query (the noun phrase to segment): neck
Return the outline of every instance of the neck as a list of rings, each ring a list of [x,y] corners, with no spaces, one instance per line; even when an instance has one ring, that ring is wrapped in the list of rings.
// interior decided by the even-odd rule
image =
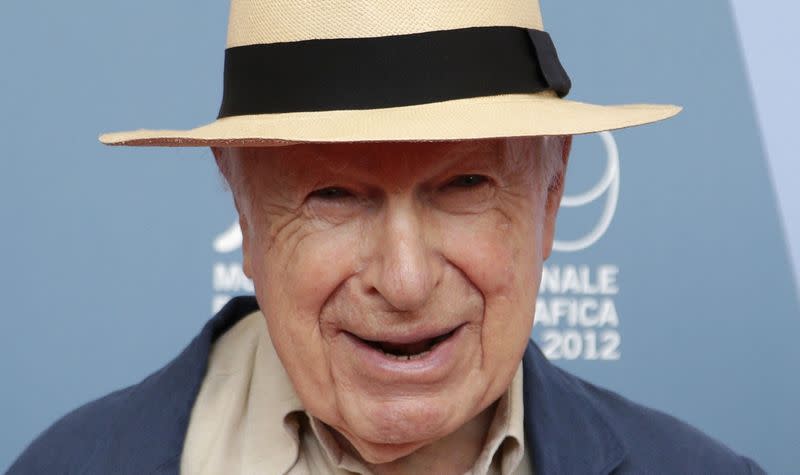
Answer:
[[[474,465],[482,450],[498,404],[495,402],[456,431],[405,456],[391,462],[376,465],[366,464],[374,475],[389,475],[415,473],[424,473],[459,474],[469,472]],[[355,458],[361,459],[350,444],[342,444]],[[336,437],[341,441],[342,437]]]

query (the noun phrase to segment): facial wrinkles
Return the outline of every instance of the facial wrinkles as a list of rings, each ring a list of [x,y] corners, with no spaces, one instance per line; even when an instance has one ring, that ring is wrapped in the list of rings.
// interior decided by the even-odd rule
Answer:
[[[489,210],[483,210],[482,213],[487,214],[497,214],[496,225],[502,232],[514,227],[510,224],[519,220],[520,216],[512,216],[512,211],[518,209],[527,209],[530,203],[527,202],[531,195],[530,189],[525,189],[531,181],[529,172],[522,175],[511,173],[517,171],[522,166],[526,167],[527,171],[530,171],[530,166],[526,166],[513,163],[507,167],[504,167],[504,180],[512,181],[512,183],[505,185],[500,191],[501,195],[498,203]],[[410,157],[406,155],[401,159],[400,168],[406,169],[409,165]],[[498,157],[502,160],[519,162],[519,154],[513,157]],[[428,217],[420,219],[428,220]],[[430,231],[426,231],[427,236]],[[390,199],[395,200],[394,196]]]
[[[408,285],[414,286],[415,282],[403,282],[404,279],[413,278],[415,273],[425,273],[419,266],[438,267],[442,265],[433,261],[440,259],[436,251],[435,223],[418,214],[424,211],[406,195],[390,195],[383,200],[382,210],[358,221],[356,228],[358,247],[352,251],[358,254],[354,275],[337,288],[322,308],[321,319],[328,330],[326,334],[334,335],[340,327],[368,339],[379,334],[381,330],[406,328],[424,323],[445,326],[453,319],[450,314],[459,314],[461,306],[441,306],[441,297],[436,294],[440,289],[454,287],[452,282],[422,283],[433,288],[420,288],[418,292],[429,292],[424,303],[418,308],[397,308],[381,290],[393,290]],[[465,291],[458,302],[464,304],[470,301]],[[408,254],[417,254],[418,262],[409,262]],[[430,279],[441,280],[434,268]],[[437,321],[431,323],[430,316],[436,315]],[[374,285],[379,287],[374,291],[370,288]],[[369,275],[369,280],[365,281],[365,275]]]
[[[524,282],[533,271],[520,270],[533,255],[532,240],[539,243],[541,234],[533,230],[541,206],[539,186],[534,185],[537,167],[530,165],[541,156],[531,150],[523,151],[503,146],[501,141],[481,144],[483,151],[450,145],[432,148],[365,146],[346,149],[324,148],[326,156],[315,153],[317,149],[282,150],[283,156],[256,156],[259,182],[254,184],[250,200],[259,203],[247,213],[253,224],[250,239],[264,241],[254,258],[259,264],[257,287],[282,301],[263,302],[283,318],[272,316],[285,341],[281,350],[296,372],[308,365],[299,378],[313,378],[315,383],[306,383],[305,397],[322,387],[331,387],[331,395],[316,398],[314,410],[353,441],[359,438],[341,412],[344,405],[356,403],[349,414],[363,414],[357,409],[366,403],[369,411],[391,406],[352,397],[353,393],[361,391],[387,403],[417,394],[417,387],[377,388],[349,379],[348,368],[337,381],[328,341],[339,329],[372,335],[386,329],[398,333],[424,323],[443,327],[467,321],[477,347],[470,346],[469,368],[464,376],[478,384],[458,399],[461,409],[449,406],[444,409],[463,412],[477,402],[495,398],[508,368],[499,363],[497,350],[507,343],[520,346],[507,329],[523,319],[520,297],[530,294]],[[428,259],[440,259],[442,269],[439,284],[420,307],[407,311],[397,311],[375,294],[365,293],[360,278],[381,243],[375,240],[381,230],[380,213],[402,202],[404,212],[416,213],[403,232],[417,239]],[[451,175],[471,171],[470,163],[496,177],[496,190],[489,205],[467,216],[435,209],[436,202],[420,200],[421,183],[439,183]],[[370,211],[356,207],[355,218],[339,223],[326,223],[309,213],[304,200],[315,185],[336,186],[363,183],[383,196]],[[302,280],[302,272],[315,272],[323,267],[328,277],[317,289]],[[399,152],[388,157],[379,154],[386,149]],[[317,348],[302,353],[298,348],[303,345]],[[296,354],[304,355],[306,361],[292,361]],[[452,383],[447,389],[462,390],[462,386]],[[443,415],[437,420],[455,423]]]
[[[299,158],[296,150],[285,151],[283,156],[279,155],[280,151],[269,149],[259,149],[253,148],[243,150],[240,165],[246,187],[247,201],[252,209],[247,213],[248,219],[258,223],[259,231],[267,230],[265,241],[270,244],[263,251],[268,251],[275,242],[298,242],[298,236],[309,217],[303,202],[303,197],[298,194],[304,178],[303,167],[293,166],[293,162]],[[252,236],[257,241],[263,240],[263,236]]]
[[[285,175],[290,181],[300,176],[290,167],[276,167],[268,173],[255,174],[252,176],[266,176],[274,179],[268,185],[258,187],[259,208],[256,219],[264,219],[260,229],[270,229],[266,247],[260,251],[265,254],[272,250],[272,244],[277,242],[291,244],[288,248],[282,245],[277,251],[284,255],[293,256],[302,242],[312,231],[308,226],[308,215],[301,204],[294,203],[290,205],[284,202],[297,198],[278,193],[272,193],[273,189],[280,190],[282,186],[274,186],[281,182],[286,183],[280,176]],[[531,162],[533,157],[518,150],[503,147],[499,152],[505,152],[506,157],[497,157],[503,162],[503,175],[511,182],[501,186],[497,204],[486,212],[499,215],[496,222],[499,229],[504,232],[518,230],[519,226],[512,226],[511,223],[519,220],[519,216],[512,216],[514,210],[529,209],[531,202],[524,202],[531,198],[529,185],[532,181],[531,166],[524,164]],[[350,169],[359,157],[349,157],[345,160],[329,162],[330,166],[340,170]],[[413,158],[410,154],[404,154],[399,164],[404,173],[394,175],[402,175],[409,172]],[[369,227],[366,223],[360,222],[360,232],[365,233]],[[451,156],[456,152],[451,149],[443,156]],[[375,157],[360,157],[369,159],[374,163]],[[529,173],[516,173],[523,169]],[[273,157],[261,157],[262,161]],[[362,244],[368,239],[361,239]],[[315,161],[321,158],[316,156]]]
[[[441,290],[437,290],[423,307],[410,311],[399,311],[386,303],[380,296],[360,291],[364,286],[355,278],[343,283],[321,309],[321,318],[326,338],[335,338],[340,330],[351,332],[364,339],[377,340],[379,335],[388,333],[396,334],[422,327],[447,330],[466,322],[479,323],[482,312],[482,299],[479,293],[463,281],[463,276],[453,269],[445,269],[440,286]],[[441,295],[445,290],[448,295]]]

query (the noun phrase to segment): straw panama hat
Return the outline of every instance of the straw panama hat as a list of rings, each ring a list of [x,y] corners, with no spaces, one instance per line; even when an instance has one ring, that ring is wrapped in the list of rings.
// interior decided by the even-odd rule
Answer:
[[[150,146],[265,146],[309,142],[418,141],[593,133],[645,124],[667,119],[682,110],[679,106],[643,104],[605,106],[565,100],[572,83],[560,63],[550,36],[544,31],[538,0],[232,0],[229,19],[222,104],[217,121],[188,130],[141,130],[100,135],[100,142],[111,145]]]

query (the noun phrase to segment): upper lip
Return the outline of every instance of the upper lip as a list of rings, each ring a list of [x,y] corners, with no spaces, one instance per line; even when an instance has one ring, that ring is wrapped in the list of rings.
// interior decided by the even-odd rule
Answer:
[[[461,323],[447,327],[411,329],[406,331],[383,332],[378,334],[370,335],[366,335],[345,329],[344,331],[362,340],[370,342],[375,342],[395,344],[410,344],[436,338],[453,332],[465,324]]]

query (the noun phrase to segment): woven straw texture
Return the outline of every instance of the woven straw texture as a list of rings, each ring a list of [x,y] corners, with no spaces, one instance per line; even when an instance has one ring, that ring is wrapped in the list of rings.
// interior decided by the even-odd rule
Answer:
[[[256,44],[318,39],[374,37],[405,34],[479,26],[517,26],[527,28],[543,29],[538,0],[269,0],[265,1],[243,0],[232,0],[228,32],[228,47]]]
[[[602,106],[560,99],[548,91],[534,94],[507,94],[380,109],[283,113],[231,116],[188,130],[142,130],[101,135],[101,142],[112,145],[187,146],[227,146],[250,145],[276,146],[304,142],[415,141],[472,139],[496,137],[579,134],[624,128],[662,120],[679,113],[680,107],[665,105],[644,105]],[[256,44],[321,39],[371,37],[406,34],[480,26],[516,26],[543,30],[538,0],[232,0],[229,20],[228,47]]]
[[[304,142],[417,141],[471,139],[496,137],[579,134],[623,128],[662,120],[679,113],[680,107],[665,105],[641,105],[601,106],[560,99],[549,93],[504,95],[457,100],[421,105],[369,110],[306,112],[278,114],[248,115],[224,118],[207,125],[186,131],[166,131],[148,130],[102,135],[100,140],[109,145],[194,146],[221,146],[254,145],[273,146]]]

